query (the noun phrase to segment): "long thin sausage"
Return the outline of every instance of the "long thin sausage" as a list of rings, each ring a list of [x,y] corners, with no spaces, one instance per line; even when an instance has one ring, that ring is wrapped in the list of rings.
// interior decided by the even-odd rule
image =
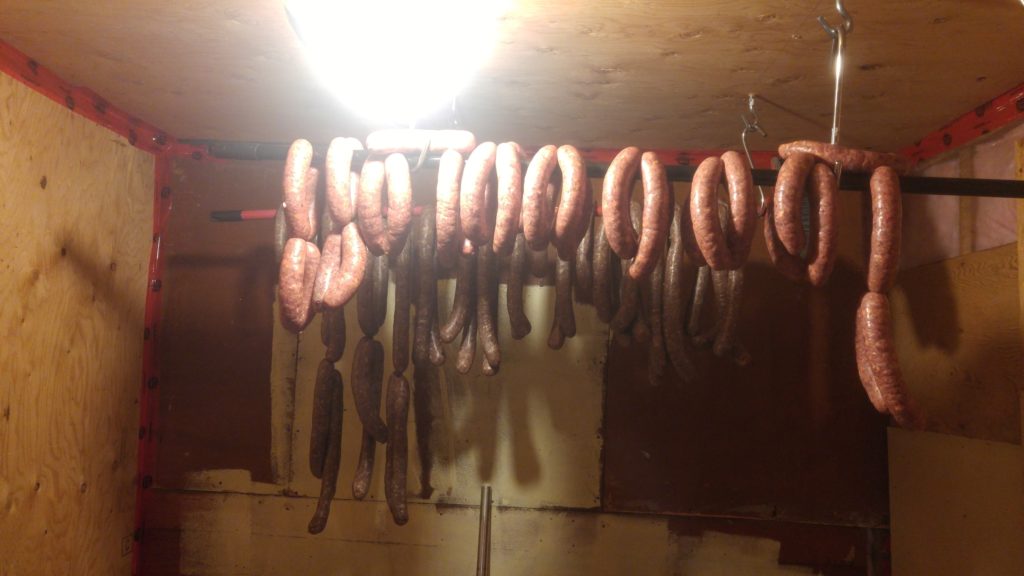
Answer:
[[[612,253],[605,234],[602,217],[595,217],[594,225],[593,272],[594,277],[593,288],[593,301],[600,321],[607,324],[611,321],[613,315],[612,288],[612,267],[618,263],[613,262]]]
[[[593,202],[591,201],[584,219],[585,233],[576,251],[574,273],[574,297],[576,302],[590,304],[594,304],[594,276],[593,263],[594,241],[594,225]]]
[[[337,308],[335,309],[325,309],[322,315],[321,325],[322,339],[326,347],[325,358],[332,363],[339,361],[343,355],[346,345],[346,324],[344,308]]]
[[[522,149],[516,142],[506,142],[499,145],[496,150],[495,170],[497,177],[497,213],[491,249],[497,254],[504,255],[511,253],[520,227],[523,192]]]
[[[663,328],[664,340],[669,359],[681,379],[687,382],[693,382],[696,378],[696,371],[688,348],[684,325],[686,299],[683,286],[684,264],[684,249],[682,245],[683,223],[688,217],[685,211],[685,205],[675,204],[673,212],[673,219],[670,227],[669,242],[664,279],[663,301],[662,305],[663,315]]]
[[[316,217],[314,208],[316,185],[318,173],[311,165],[313,154],[313,147],[309,141],[299,138],[290,146],[285,163],[283,180],[284,198],[283,206],[290,237],[312,241],[316,234]]]
[[[656,385],[660,383],[664,377],[665,369],[667,361],[663,322],[664,316],[663,308],[665,263],[663,258],[659,258],[656,267],[645,281],[650,287],[650,307],[648,313],[648,323],[651,334],[651,341],[649,349],[649,375],[651,383]]]
[[[456,359],[456,370],[461,374],[466,374],[470,371],[475,357],[477,333],[477,322],[475,314],[471,314],[466,318],[462,333],[462,339]],[[475,296],[475,287],[471,291],[471,296]]]
[[[477,259],[477,296],[476,305],[477,327],[479,337],[483,352],[489,366],[496,371],[502,362],[497,330],[497,301],[498,295],[497,258],[491,250],[489,245],[485,245],[479,247]]]
[[[312,534],[321,533],[326,526],[331,506],[336,490],[338,474],[340,468],[341,446],[343,423],[343,385],[340,373],[335,370],[332,372],[330,424],[327,452],[323,463],[321,490],[314,514],[308,526],[308,531]]]
[[[527,250],[525,238],[521,233],[516,236],[512,253],[509,263],[509,268],[507,281],[506,304],[512,336],[515,340],[521,339],[531,332],[532,326],[524,310],[524,277],[526,272]]]
[[[744,157],[736,151],[728,151],[721,155],[729,194],[729,204],[731,217],[726,224],[726,236],[734,266],[738,268],[747,262],[756,228],[758,218],[751,171]]]
[[[384,217],[382,203],[386,180],[386,173],[384,160],[378,157],[368,157],[364,162],[360,175],[360,187],[357,199],[357,220],[363,238],[368,248],[373,255],[378,256],[387,253],[389,246],[386,223]]]
[[[380,417],[379,410],[379,400],[377,400],[378,410],[374,412],[374,389],[379,390],[383,376],[383,370],[384,352],[381,343],[369,337],[364,336],[357,345],[355,350],[352,367],[352,394],[356,405],[357,413],[364,428],[379,442],[386,442],[388,433],[386,426]]]
[[[410,311],[412,291],[411,277],[412,273],[412,242],[406,242],[394,262],[394,280],[395,290],[392,331],[392,356],[394,372],[402,374],[408,365],[410,356]]]
[[[837,181],[832,169],[819,162],[812,170],[809,192],[810,206],[810,227],[813,241],[809,244],[806,258],[808,262],[807,271],[808,279],[812,286],[821,287],[825,285],[834,266],[838,241],[838,231],[836,211],[837,203]]]
[[[311,473],[317,478],[321,478],[328,449],[330,431],[334,382],[332,380],[335,370],[331,361],[324,359],[319,364],[314,384],[310,432],[309,463]]]
[[[806,238],[801,218],[803,200],[809,175],[816,162],[815,157],[809,154],[797,153],[788,158],[780,169],[774,194],[773,209],[774,222],[779,240],[788,253],[794,256],[800,256],[806,245]]]
[[[417,271],[416,310],[413,346],[413,362],[426,361],[429,357],[431,324],[436,320],[436,274],[434,258],[435,243],[434,232],[434,212],[431,207],[426,207],[420,215],[413,232],[413,241],[415,248],[415,258]]]
[[[813,155],[830,163],[839,163],[844,171],[857,172],[872,172],[877,168],[884,166],[889,167],[900,173],[906,172],[909,167],[909,163],[907,159],[897,154],[877,152],[853,149],[825,143],[804,140],[783,144],[779,147],[779,155],[785,159],[797,153],[804,153]]]
[[[476,269],[477,259],[475,255],[471,256],[462,255],[459,259],[456,279],[455,292],[452,307],[445,323],[441,326],[440,333],[442,341],[447,342],[453,341],[466,324],[466,319],[470,314],[473,301],[470,296],[475,293],[474,287],[476,282]]]
[[[691,191],[690,206],[691,219],[697,244],[704,259],[713,270],[727,270],[733,268],[734,264],[724,231],[719,220],[719,203],[717,195],[717,189],[724,170],[724,164],[720,157],[710,157],[701,162],[694,174]]]
[[[391,374],[388,383],[386,411],[389,435],[386,451],[385,486],[386,499],[394,521],[398,525],[403,525],[408,522],[407,497],[407,476],[408,448],[407,427],[410,392],[408,381],[400,374]]]
[[[409,231],[412,213],[412,194],[410,168],[407,160],[403,154],[390,154],[385,161],[385,170],[387,185],[387,210],[386,223],[387,253],[396,254],[404,247]]]
[[[703,336],[700,328],[703,317],[709,291],[712,289],[712,276],[710,267],[705,265],[698,268],[698,272],[695,280],[695,284],[689,310],[687,324],[687,333],[695,341]]]
[[[342,227],[353,221],[356,215],[356,201],[359,189],[359,173],[351,170],[354,150],[362,150],[362,144],[356,138],[335,138],[330,143],[325,161],[326,171],[326,202],[329,213],[337,225]]]
[[[911,429],[923,429],[925,422],[924,416],[911,400],[906,390],[896,353],[892,331],[891,312],[887,295],[869,292],[862,297],[861,306],[863,343],[870,372],[881,396],[890,414],[900,426]]]
[[[562,175],[562,184],[558,207],[554,217],[554,242],[560,259],[567,260],[573,257],[585,231],[584,220],[586,216],[587,192],[587,178],[585,161],[579,151],[574,146],[564,145],[558,148],[556,152],[557,161]]]

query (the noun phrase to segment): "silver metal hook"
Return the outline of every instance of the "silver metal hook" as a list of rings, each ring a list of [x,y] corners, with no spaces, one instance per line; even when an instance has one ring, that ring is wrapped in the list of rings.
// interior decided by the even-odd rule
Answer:
[[[753,169],[754,165],[747,141],[747,135],[755,131],[763,137],[767,137],[767,133],[760,125],[760,121],[756,109],[756,95],[752,93],[748,95],[748,109],[754,121],[749,120],[746,114],[741,114],[740,117],[743,122],[744,127],[741,133],[741,142],[750,168]],[[758,185],[758,189],[760,198],[760,204],[758,209],[758,213],[761,217],[766,213],[767,207],[767,200],[762,186]]]
[[[848,33],[852,32],[853,22],[851,15],[846,10],[842,0],[836,0],[836,9],[842,19],[842,27],[844,32]],[[823,16],[818,16],[818,22],[831,37],[835,39],[837,35],[837,28],[831,26]]]

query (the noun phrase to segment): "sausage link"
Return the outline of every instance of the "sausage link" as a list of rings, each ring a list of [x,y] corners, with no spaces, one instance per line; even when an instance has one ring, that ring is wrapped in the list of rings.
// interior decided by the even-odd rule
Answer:
[[[524,187],[522,206],[522,227],[529,247],[533,250],[538,251],[546,248],[549,242],[552,229],[552,214],[550,185],[553,171],[557,163],[557,148],[551,144],[541,148],[534,156],[527,169],[524,181]]]
[[[496,371],[499,367],[501,362],[501,355],[497,331],[497,301],[498,295],[497,258],[491,250],[489,245],[485,244],[479,247],[477,259],[477,295],[476,306],[477,328],[484,355],[490,367]]]
[[[507,282],[506,303],[512,337],[517,340],[523,338],[531,332],[532,326],[524,310],[524,279],[527,255],[527,248],[524,235],[520,232],[515,238],[512,255],[509,261],[509,270]]]
[[[637,232],[630,222],[630,199],[637,172],[641,162],[641,153],[637,147],[627,147],[619,152],[610,163],[603,182],[602,209],[606,237],[611,248],[620,259],[630,259],[636,255],[638,248],[638,239]]]
[[[566,338],[573,338],[576,333],[576,325],[573,306],[572,292],[573,286],[573,270],[575,263],[575,259],[564,260],[558,259],[556,266],[556,289],[555,320],[559,323],[561,331]]]
[[[923,429],[925,422],[924,416],[917,408],[910,398],[906,390],[895,349],[892,331],[891,311],[888,298],[883,294],[867,292],[861,300],[863,344],[865,348],[868,367],[873,380],[890,414],[900,426],[910,429]]]
[[[364,428],[362,432],[360,452],[356,470],[353,477],[352,488],[352,494],[354,499],[359,500],[363,500],[368,493],[371,485],[374,465],[375,461],[376,441]]]
[[[728,189],[731,218],[726,224],[725,230],[733,264],[738,268],[747,262],[756,228],[758,218],[751,170],[743,156],[735,151],[728,151],[721,155]]]
[[[686,210],[689,204],[675,204],[673,211],[673,219],[670,227],[669,242],[664,280],[663,301],[662,305],[664,340],[669,359],[681,379],[686,382],[696,381],[696,372],[687,343],[684,327],[685,305],[686,298],[683,293],[684,253],[682,242],[684,221],[689,219]]]
[[[441,158],[438,170],[436,219],[436,251],[438,263],[444,268],[450,268],[455,265],[461,244],[460,233],[460,184],[464,168],[464,160],[462,155],[454,150],[446,150]]]
[[[390,154],[385,161],[385,168],[387,187],[387,202],[388,206],[386,219],[387,253],[396,255],[405,245],[409,231],[412,213],[412,193],[410,169],[407,158],[401,154]]]
[[[637,309],[636,315],[630,327],[630,332],[632,340],[640,344],[646,344],[651,342],[653,334],[649,321],[649,317],[652,301],[652,293],[650,279],[650,275],[648,277],[636,281],[639,294],[639,305]]]
[[[316,220],[310,216],[315,213],[314,204],[318,172],[311,165],[313,154],[313,147],[309,141],[299,138],[290,146],[285,162],[283,180],[284,211],[290,237],[312,241],[316,234]]]
[[[324,238],[312,295],[312,304],[315,310],[323,309],[326,295],[334,283],[338,281],[337,277],[340,276],[342,243],[341,234],[329,234],[325,239]]]
[[[357,220],[363,238],[370,252],[376,256],[386,254],[389,248],[387,230],[382,207],[382,202],[386,180],[386,172],[384,160],[378,157],[368,157],[364,162],[360,175],[360,186],[357,201]]]
[[[562,176],[562,184],[558,207],[554,217],[554,242],[560,259],[567,260],[572,259],[584,233],[584,220],[587,215],[585,211],[587,202],[587,178],[585,161],[579,151],[574,146],[562,145],[556,151],[557,160]]]
[[[736,333],[740,306],[742,299],[744,280],[744,272],[742,268],[735,270],[728,271],[728,283],[723,287],[727,290],[724,314],[714,341],[713,350],[717,356],[729,359],[735,363],[742,366],[750,363],[750,357],[743,346],[738,343]]]
[[[637,281],[646,278],[658,264],[664,252],[671,214],[672,197],[664,167],[654,152],[645,152],[641,159],[641,171],[644,191],[643,210],[640,226],[639,242],[635,257],[628,270],[628,275]]]
[[[359,173],[352,170],[353,151],[363,149],[362,144],[356,138],[335,138],[330,143],[325,161],[326,171],[326,201],[328,212],[338,226],[343,227],[354,220],[356,216],[356,201],[359,189]]]
[[[872,205],[872,223],[870,257],[867,279],[868,288],[871,292],[886,293],[893,287],[898,271],[901,246],[901,229],[902,213],[899,180],[896,171],[886,165],[876,169],[872,174],[870,182]]]
[[[311,473],[317,478],[321,478],[328,449],[334,384],[333,379],[335,370],[331,360],[324,359],[319,364],[314,385],[310,431],[309,464]]]
[[[466,324],[466,319],[470,314],[472,303],[471,295],[475,293],[476,273],[477,260],[475,255],[471,256],[462,255],[459,259],[456,280],[455,292],[451,310],[446,321],[440,330],[441,341],[448,342],[453,341]]]
[[[548,251],[547,247],[537,250],[530,249],[527,245],[528,250],[527,253],[530,275],[536,278],[545,279],[548,277],[549,265]]]
[[[802,203],[807,181],[816,160],[813,155],[798,153],[788,158],[780,168],[774,194],[773,214],[776,233],[783,247],[792,256],[799,257],[807,244],[801,217],[802,211]]]
[[[278,207],[275,215],[274,224],[274,238],[275,262],[279,265],[283,256],[285,245],[289,239],[285,213],[283,207]]]
[[[341,258],[337,276],[330,280],[323,298],[323,307],[328,308],[342,308],[356,293],[365,277],[369,255],[356,222],[351,222],[342,229],[340,236]]]
[[[390,273],[387,256],[378,256],[377,266],[374,270],[373,289],[374,322],[378,328],[386,321],[389,286],[389,279]]]
[[[659,258],[657,265],[650,275],[644,281],[649,287],[650,301],[648,313],[648,323],[651,334],[651,343],[649,349],[649,379],[652,385],[657,385],[661,383],[664,377],[667,362],[663,321],[663,295],[665,268],[664,258]]]
[[[605,234],[602,217],[595,217],[594,224],[593,273],[594,278],[593,285],[593,301],[600,321],[607,324],[611,321],[613,315],[612,288],[612,269],[617,263],[613,262],[612,253]]]
[[[685,254],[694,266],[699,268],[708,265],[698,245],[695,232],[693,226],[691,211],[692,186],[685,191],[678,203],[683,207],[682,238],[682,245]]]
[[[547,344],[552,350],[558,350],[563,348],[566,337],[561,327],[560,323],[556,320],[552,322],[552,326],[549,332]]]
[[[358,415],[363,426],[377,441],[382,443],[387,441],[388,430],[379,414],[379,392],[383,375],[384,350],[381,343],[365,335],[357,344],[354,355],[352,369],[352,395],[355,402]],[[378,409],[374,411],[375,403]]]
[[[619,290],[620,299],[619,305],[610,323],[610,327],[613,332],[622,332],[630,328],[637,318],[640,305],[640,283],[627,273],[623,273]],[[641,207],[635,202],[630,202],[630,209],[631,220],[637,222],[640,218]],[[621,260],[620,269],[627,268],[631,263],[627,260]]]
[[[516,142],[506,142],[497,146],[495,168],[497,179],[497,212],[491,249],[497,254],[504,255],[511,253],[520,227],[523,193],[522,150]]]
[[[435,366],[440,366],[445,363],[446,357],[442,341],[440,337],[438,321],[435,311],[429,336],[429,362]],[[436,289],[434,297],[436,301]]]
[[[307,326],[313,317],[312,296],[320,258],[319,251],[314,244],[298,238],[291,238],[286,244],[279,271],[278,300],[279,298],[282,325],[290,331],[298,333]]]
[[[462,339],[456,359],[456,370],[461,374],[466,374],[470,371],[475,357],[477,330],[477,322],[475,314],[469,314],[466,318],[462,333]],[[471,296],[475,296],[475,288],[471,288]]]
[[[325,358],[332,363],[339,361],[343,355],[346,345],[346,324],[344,308],[336,308],[334,309],[325,309],[322,315],[321,326],[322,339],[326,347]]]
[[[391,375],[388,383],[386,411],[389,435],[386,451],[385,484],[386,499],[394,521],[398,525],[403,525],[408,522],[407,499],[407,467],[408,459],[407,432],[408,410],[410,395],[409,383],[402,375],[397,373]]]
[[[429,152],[442,152],[450,149],[460,153],[470,153],[476,146],[476,138],[471,132],[460,130],[389,129],[371,132],[366,139],[367,149],[375,153],[385,154],[398,153],[408,154],[421,152],[425,146]]]
[[[379,257],[373,257],[369,261],[367,269],[357,291],[357,317],[360,328],[364,335],[371,337],[377,334],[380,326],[376,321],[377,317],[374,299],[375,294],[374,285],[377,274],[376,268],[381,265]]]
[[[330,402],[331,406],[327,448],[322,470],[322,476],[321,489],[315,512],[308,526],[308,531],[312,534],[318,534],[326,527],[331,505],[336,491],[338,474],[340,468],[341,446],[343,423],[343,385],[341,375],[336,370],[332,370]]]
[[[704,259],[713,270],[727,270],[733,268],[734,264],[724,231],[719,220],[719,203],[717,195],[718,186],[723,174],[724,164],[720,157],[709,157],[700,163],[693,177],[690,202],[691,219],[697,244]]]
[[[898,173],[905,173],[909,167],[909,160],[897,154],[876,152],[852,149],[826,143],[809,141],[796,141],[781,145],[778,150],[781,157],[787,159],[791,156],[798,153],[811,154],[831,164],[840,163],[844,171],[855,172],[872,172],[876,169],[883,166],[892,168]]]
[[[421,362],[428,359],[430,352],[430,335],[433,324],[436,320],[436,274],[434,258],[435,241],[434,234],[434,210],[429,206],[424,208],[414,228],[413,241],[416,250],[415,257],[417,273],[416,311],[413,346],[413,362]]]
[[[399,374],[403,373],[408,365],[410,356],[410,311],[411,301],[412,247],[410,242],[406,242],[394,262],[394,277],[395,292],[392,331],[392,358],[394,371]]]
[[[593,203],[592,199],[588,204],[584,221],[585,233],[576,251],[574,271],[574,298],[577,303],[594,304],[594,272],[593,265],[594,243],[594,222]]]
[[[486,142],[479,145],[467,159],[463,173],[460,192],[460,225],[466,241],[475,248],[491,242],[493,237],[493,228],[488,221],[488,207],[487,190],[496,159],[496,145],[492,142]],[[468,253],[464,247],[463,254]]]
[[[809,244],[806,258],[808,263],[807,270],[808,279],[812,286],[819,287],[824,286],[834,267],[838,240],[838,229],[835,215],[838,190],[835,174],[826,164],[817,163],[811,171],[811,185],[809,189],[810,209],[810,228],[813,241]]]
[[[872,372],[868,355],[868,349],[865,343],[866,324],[865,306],[860,305],[856,313],[855,336],[855,352],[859,378],[871,404],[881,414],[890,414]]]

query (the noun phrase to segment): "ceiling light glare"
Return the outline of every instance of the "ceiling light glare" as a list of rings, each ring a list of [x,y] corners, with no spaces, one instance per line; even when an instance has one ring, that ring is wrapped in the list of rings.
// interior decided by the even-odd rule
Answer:
[[[372,123],[409,125],[449,104],[490,55],[496,38],[502,0],[364,0],[360,1],[290,0],[286,5],[289,17],[301,40],[311,67],[321,80],[346,106]]]

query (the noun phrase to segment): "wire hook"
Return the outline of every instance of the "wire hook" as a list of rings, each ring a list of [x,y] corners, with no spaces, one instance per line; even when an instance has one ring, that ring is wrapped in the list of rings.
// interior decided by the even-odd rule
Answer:
[[[853,21],[851,16],[846,10],[842,0],[836,0],[836,10],[842,18],[842,27],[844,32],[848,34],[853,31]],[[837,39],[837,28],[831,26],[823,16],[819,16],[817,20],[824,29],[833,39]]]
[[[748,134],[755,132],[759,134],[763,137],[767,137],[767,133],[760,125],[760,121],[756,109],[756,95],[751,92],[748,96],[748,110],[753,120],[748,119],[747,114],[741,112],[740,117],[744,125],[741,135],[741,142],[750,168],[753,169],[754,165],[747,141]],[[762,186],[758,185],[758,189],[760,198],[760,204],[758,210],[758,214],[763,217],[767,210],[767,200]]]

